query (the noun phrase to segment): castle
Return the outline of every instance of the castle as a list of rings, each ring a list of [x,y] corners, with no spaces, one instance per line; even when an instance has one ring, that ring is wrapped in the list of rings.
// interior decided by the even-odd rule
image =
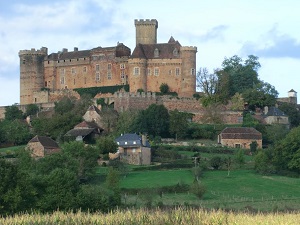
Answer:
[[[20,104],[23,105],[35,103],[45,103],[55,101],[49,95],[65,90],[72,90],[78,88],[82,88],[112,86],[128,84],[130,88],[130,92],[144,91],[145,92],[159,92],[160,85],[164,83],[168,85],[170,92],[176,92],[181,97],[192,97],[196,90],[196,57],[197,47],[183,46],[171,36],[167,43],[157,43],[157,33],[158,23],[156,19],[148,20],[134,20],[136,31],[136,45],[133,51],[122,43],[112,47],[98,47],[88,50],[79,50],[76,46],[72,52],[64,48],[61,52],[48,54],[48,50],[45,46],[38,50],[33,49],[19,51],[20,63]]]

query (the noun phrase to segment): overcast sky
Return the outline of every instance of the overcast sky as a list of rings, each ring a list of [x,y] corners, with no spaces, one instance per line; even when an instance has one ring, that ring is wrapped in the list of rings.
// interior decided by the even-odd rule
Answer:
[[[135,44],[135,32],[134,19],[158,19],[158,43],[166,43],[171,35],[184,46],[196,46],[198,50],[197,57],[197,71],[202,67],[207,67],[209,71],[220,68],[223,60],[234,55],[238,55],[244,59],[249,55],[257,55],[262,66],[258,72],[260,79],[275,86],[281,97],[287,96],[287,92],[291,89],[300,92],[299,68],[300,64],[300,29],[296,28],[300,25],[300,1],[296,0],[207,0],[186,0],[182,1],[160,0],[143,1],[139,0],[19,0],[10,0],[8,1],[0,1],[0,106],[19,103],[19,51],[32,48],[39,49],[43,46],[48,48],[48,53],[57,52],[67,47],[71,52],[75,46],[81,50],[90,49],[98,46],[107,47],[114,46],[119,42],[123,43],[133,51]]]

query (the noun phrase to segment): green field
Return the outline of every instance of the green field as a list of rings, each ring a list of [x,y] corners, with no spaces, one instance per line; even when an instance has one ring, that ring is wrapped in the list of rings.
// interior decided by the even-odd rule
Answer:
[[[144,188],[159,187],[166,186],[175,185],[179,183],[191,184],[193,180],[193,176],[190,169],[181,169],[179,170],[166,170],[152,171],[148,171],[130,172],[126,177],[121,179],[121,182],[120,187],[123,188]]]

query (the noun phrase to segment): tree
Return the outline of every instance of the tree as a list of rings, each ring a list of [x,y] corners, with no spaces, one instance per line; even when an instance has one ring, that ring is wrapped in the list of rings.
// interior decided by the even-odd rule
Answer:
[[[286,114],[289,118],[290,123],[291,127],[292,128],[296,127],[300,125],[300,111],[298,110],[297,109],[295,105],[290,103],[281,103],[278,108]]]
[[[243,64],[243,59],[235,55],[229,58],[225,58],[223,62],[222,63],[222,71],[224,72],[219,72],[219,78],[222,78],[221,79],[228,74],[228,81],[226,87],[228,90],[229,96],[233,96],[236,92],[241,93],[245,90],[254,87],[252,86],[256,84],[259,83],[257,70],[260,68],[260,64],[258,61],[258,57],[251,55],[248,56],[248,57]]]
[[[222,166],[222,161],[221,157],[217,156],[214,156],[214,157],[210,159],[210,166],[217,170],[221,168],[220,167]]]
[[[286,137],[279,142],[275,144],[274,152],[274,156],[273,160],[274,164],[278,170],[288,170],[300,173],[300,137],[299,139],[300,133],[300,126],[297,127],[292,129],[286,136]]]
[[[118,146],[117,144],[112,137],[107,136],[103,136],[98,139],[97,140],[97,147],[99,150],[100,154],[107,155],[110,153],[116,153],[117,151]]]
[[[26,106],[26,110],[25,114],[26,116],[38,114],[36,113],[39,111],[39,107],[35,104],[29,104],[27,105]]]
[[[214,73],[210,74],[207,69],[208,68],[200,68],[198,72],[197,73],[196,78],[197,88],[198,88],[203,92],[204,92],[206,96],[211,97],[217,93],[218,83],[218,77],[216,73]]]
[[[222,106],[220,104],[214,103],[216,104],[211,104],[206,107],[205,108],[204,112],[202,117],[203,123],[210,124],[222,124],[223,122],[223,117],[221,111],[222,113]]]
[[[164,83],[163,82],[160,86],[160,92],[164,94],[167,94],[169,92],[169,88],[168,84]]]
[[[234,96],[232,96],[231,101],[231,110],[241,111],[244,110],[244,99],[242,95],[243,94],[237,93],[236,92]]]
[[[146,133],[155,137],[156,136],[160,136],[164,137],[168,136],[169,132],[169,115],[168,110],[164,107],[166,106],[160,105],[152,104],[145,110],[140,111],[137,117],[134,122],[133,127],[133,131],[142,133]]]
[[[271,106],[275,105],[276,101],[277,96],[278,98],[278,93],[275,88],[275,87],[265,82],[260,81],[251,88],[244,90],[242,94],[244,99],[248,104],[249,109],[255,111],[256,108],[261,108],[261,109],[265,106]]]
[[[74,102],[75,100],[68,97],[64,97],[59,101],[54,103],[55,105],[54,110],[55,108],[55,112],[59,114],[63,114],[72,110],[74,106]]]
[[[23,112],[15,105],[11,105],[13,106],[9,106],[5,107],[5,119],[11,121],[15,120],[16,119],[23,119]]]
[[[170,114],[170,127],[169,125],[170,132],[173,136],[174,134],[176,139],[176,142],[178,137],[181,138],[183,138],[186,134],[188,127],[188,120],[191,119],[192,115],[189,113],[183,112],[179,112],[176,108],[174,111],[170,111],[169,116]]]
[[[32,135],[30,132],[29,126],[25,123],[22,121],[18,120],[15,120],[11,121],[4,121],[2,130],[3,128],[5,135],[5,140],[7,143],[11,143],[14,145],[18,145],[27,143],[32,137]]]
[[[239,165],[240,169],[245,163],[244,150],[242,149],[240,149],[235,153],[234,158],[235,162]]]
[[[254,159],[255,165],[254,167],[255,171],[261,174],[265,174],[264,175],[272,173],[274,170],[274,169],[271,163],[272,161],[271,157],[269,157],[269,156],[265,150],[259,150],[257,154],[255,155]]]
[[[227,176],[229,177],[232,166],[233,161],[231,157],[229,155],[228,157],[224,159],[224,163],[227,169]]]
[[[134,132],[134,130],[132,130],[132,128],[134,121],[138,114],[138,112],[137,110],[133,110],[129,109],[129,110],[119,113],[119,114],[116,126],[115,132],[116,136],[120,135],[121,134]]]

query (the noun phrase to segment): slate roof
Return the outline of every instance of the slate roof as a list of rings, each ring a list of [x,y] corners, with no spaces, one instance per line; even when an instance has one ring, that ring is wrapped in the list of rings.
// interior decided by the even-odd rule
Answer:
[[[65,52],[57,53],[53,53],[49,55],[48,54],[48,59],[51,60],[60,60],[73,59],[82,58],[86,58],[90,57],[90,50],[84,50],[80,51]]]
[[[262,134],[254,128],[250,127],[226,127],[220,134],[222,139],[253,139],[258,140],[262,139]]]
[[[168,43],[154,44],[138,44],[135,48],[131,56],[131,58],[141,58],[152,59],[171,58],[179,58],[179,52],[177,56],[176,57],[173,53],[173,52],[175,48],[179,51],[181,46],[179,42],[177,41],[172,37],[171,37]],[[159,55],[158,57],[154,57],[154,53],[155,49],[158,49],[159,53]]]
[[[40,136],[36,135],[35,137],[31,139],[28,143],[39,142],[40,142],[43,147],[46,148],[59,148],[58,144],[52,139],[49,137],[44,136]]]
[[[104,130],[104,129],[98,126],[96,122],[92,121],[91,122],[83,121],[75,126],[74,129],[69,130],[65,135],[66,136],[73,136],[75,137],[82,136],[84,137],[92,133],[93,132],[100,134],[100,132]]]
[[[93,121],[87,122],[88,121],[84,121],[80,123],[75,126],[74,129],[83,129],[90,128],[95,129],[104,130],[103,128],[99,127],[97,123]]]
[[[134,134],[130,133],[132,134],[126,134],[122,135],[115,139],[115,140],[118,144],[118,146],[123,147],[138,147],[143,146],[142,141],[142,140],[141,136],[137,135],[138,134]],[[150,147],[150,145],[148,141],[146,141],[146,146],[144,147]]]
[[[264,116],[286,116],[281,110],[276,107],[269,107],[267,114]]]

